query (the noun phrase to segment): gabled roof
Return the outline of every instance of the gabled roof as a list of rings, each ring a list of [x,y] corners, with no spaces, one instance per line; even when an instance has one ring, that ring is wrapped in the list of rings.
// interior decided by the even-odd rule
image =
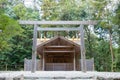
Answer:
[[[76,53],[80,53],[80,45],[74,42],[67,39],[67,38],[60,36],[56,36],[58,37],[55,37],[45,42],[44,42],[37,46],[37,52],[38,54],[42,54],[43,52],[43,47],[47,45],[49,46],[52,45],[70,45],[75,47]]]

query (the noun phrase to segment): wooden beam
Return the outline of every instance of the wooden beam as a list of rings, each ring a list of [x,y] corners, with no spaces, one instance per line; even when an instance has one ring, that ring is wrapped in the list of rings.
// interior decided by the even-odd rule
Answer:
[[[43,60],[42,69],[44,72],[45,68],[45,52],[43,47],[43,58],[42,56]]]
[[[32,54],[32,67],[31,71],[33,74],[36,70],[36,56],[37,52],[36,51],[37,47],[36,49],[37,41],[37,25],[34,25],[34,30],[33,37],[33,41]]]
[[[43,25],[47,25],[45,24],[54,25],[68,25],[66,24],[71,25],[78,25],[82,24],[87,25],[96,25],[98,23],[95,21],[26,21],[20,20],[19,23],[22,24],[27,24],[34,25],[32,24]]]
[[[78,31],[80,29],[78,28],[64,28],[66,27],[62,28],[39,28],[39,26],[37,30],[40,31]]]
[[[76,57],[75,52],[75,47],[74,50],[74,60],[73,58],[74,64],[74,71],[76,71],[76,59],[75,55]]]
[[[84,31],[83,27],[85,26],[81,25],[80,26],[80,41],[81,47],[80,45],[81,51],[81,70],[84,72],[86,72],[86,62],[85,49],[84,36]]]

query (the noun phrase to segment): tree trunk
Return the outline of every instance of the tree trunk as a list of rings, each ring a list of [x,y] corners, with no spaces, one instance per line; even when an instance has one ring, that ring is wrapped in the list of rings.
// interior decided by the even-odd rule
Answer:
[[[112,63],[111,66],[111,71],[113,72],[114,71],[113,67],[114,69],[114,55],[112,45],[112,38],[111,29],[109,29],[109,38],[110,38],[109,42],[110,46],[111,58]]]

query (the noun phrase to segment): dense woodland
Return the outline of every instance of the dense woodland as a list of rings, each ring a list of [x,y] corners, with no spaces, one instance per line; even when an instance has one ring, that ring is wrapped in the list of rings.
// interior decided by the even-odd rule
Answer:
[[[95,64],[95,70],[98,71],[120,71],[120,4],[119,0],[35,0],[33,7],[34,8],[29,8],[25,6],[23,1],[21,0],[0,0],[0,70],[23,70],[24,60],[24,58],[31,59],[32,49],[33,28],[33,26],[27,25],[19,25],[18,20],[50,20],[54,21],[63,20],[69,20],[73,21],[76,20],[80,21],[89,20],[95,20],[99,23],[93,27],[92,25],[86,26],[84,27],[85,33],[85,38],[86,56],[89,60],[89,58],[94,58]],[[45,27],[47,26],[51,27],[64,27],[66,26],[65,25],[61,26],[57,26],[46,25],[41,27]],[[75,32],[69,32],[69,36],[73,37],[74,33]],[[45,37],[49,37],[50,32],[49,34],[44,33]],[[74,27],[79,27],[77,26],[71,26]],[[65,27],[68,27],[70,27],[68,25]],[[38,6],[40,7],[38,9],[37,5]]]

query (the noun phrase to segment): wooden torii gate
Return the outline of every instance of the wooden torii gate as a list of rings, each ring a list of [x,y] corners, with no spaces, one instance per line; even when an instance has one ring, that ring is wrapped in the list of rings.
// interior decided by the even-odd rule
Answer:
[[[36,53],[37,49],[36,51],[37,47],[36,49],[37,41],[37,31],[80,31],[80,42],[81,46],[80,44],[81,52],[81,68],[82,72],[86,72],[86,60],[85,51],[84,36],[84,28],[83,30],[84,25],[95,25],[98,23],[95,21],[19,21],[19,24],[28,25],[26,24],[33,25],[34,25],[34,30],[33,39],[32,54],[32,67],[31,72],[33,72],[33,74],[36,70],[36,59],[37,51]],[[41,28],[37,26],[40,25],[47,25],[45,24],[54,25],[80,25],[80,27],[76,28]]]

